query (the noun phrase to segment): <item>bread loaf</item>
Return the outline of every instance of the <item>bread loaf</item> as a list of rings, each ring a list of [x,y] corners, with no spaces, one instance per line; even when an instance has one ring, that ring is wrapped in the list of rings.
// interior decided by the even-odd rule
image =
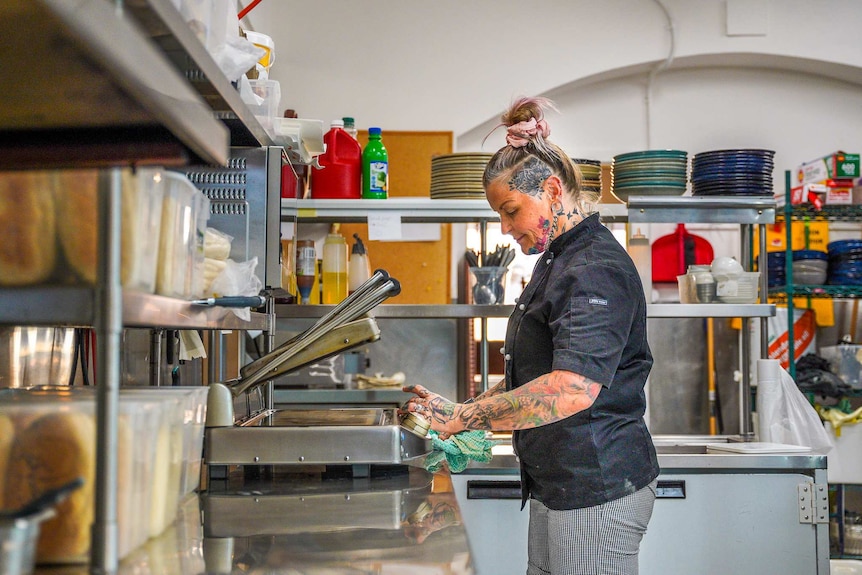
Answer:
[[[98,170],[64,170],[57,172],[57,212],[59,241],[66,261],[76,276],[88,284],[95,284],[97,277],[97,268],[99,239],[98,228]],[[137,180],[131,170],[123,170],[121,176],[122,197],[121,224],[121,276],[123,284],[127,283],[139,250],[138,226],[136,210],[137,204]]]
[[[55,267],[57,252],[55,236],[54,179],[50,172],[0,172],[0,286],[21,286],[43,282],[50,277]]]
[[[77,276],[89,284],[95,284],[97,275],[98,239],[98,211],[97,207],[98,175],[97,170],[62,170],[57,173],[57,203],[58,233],[60,242],[67,264]]]
[[[16,434],[10,453],[4,499],[6,505],[12,508],[19,507],[49,489],[61,486],[77,477],[84,477],[85,484],[56,507],[57,516],[41,524],[36,560],[41,563],[62,563],[86,561],[90,543],[90,530],[93,519],[93,501],[95,466],[95,425],[92,417],[79,412],[57,411],[42,416]]]

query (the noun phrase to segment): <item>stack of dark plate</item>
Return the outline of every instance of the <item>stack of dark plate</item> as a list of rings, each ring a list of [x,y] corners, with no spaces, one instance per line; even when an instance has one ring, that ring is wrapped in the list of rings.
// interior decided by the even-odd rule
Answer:
[[[601,193],[601,164],[600,160],[580,159],[573,158],[572,160],[580,170],[582,176],[581,185],[581,189],[591,192]]]
[[[629,196],[678,196],[685,193],[687,181],[687,152],[676,150],[650,150],[622,154],[614,156],[611,168],[611,193],[622,202],[627,202]]]
[[[767,252],[768,280],[768,287],[775,287],[784,286],[786,282],[786,256],[785,251]]]
[[[862,285],[862,240],[853,239],[830,242],[827,246],[828,260],[827,283],[833,285],[842,285],[849,286]]]
[[[761,149],[727,149],[700,153],[693,156],[691,176],[692,196],[773,196],[773,185],[772,176],[774,165],[774,151]]]
[[[482,177],[486,166],[493,154],[489,153],[453,153],[431,157],[431,181],[430,198],[435,199],[484,199],[484,189],[482,185]]]

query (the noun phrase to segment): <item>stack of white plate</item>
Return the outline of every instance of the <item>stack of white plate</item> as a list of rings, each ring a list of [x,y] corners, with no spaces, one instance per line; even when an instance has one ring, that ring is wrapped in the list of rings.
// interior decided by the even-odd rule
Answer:
[[[493,154],[489,153],[455,153],[436,156],[431,159],[431,181],[430,198],[435,199],[484,199],[484,189],[482,185],[482,178],[485,167]]]

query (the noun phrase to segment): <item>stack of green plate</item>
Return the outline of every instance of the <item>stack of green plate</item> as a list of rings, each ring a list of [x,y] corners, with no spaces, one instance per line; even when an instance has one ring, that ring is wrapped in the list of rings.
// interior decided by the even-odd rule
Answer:
[[[581,187],[583,190],[601,193],[601,164],[600,160],[580,159],[572,158],[572,160],[580,170],[582,176]]]
[[[489,153],[454,153],[431,157],[431,181],[430,198],[435,199],[484,199],[484,189],[482,185],[482,178],[485,167],[493,154]]]
[[[622,154],[614,156],[611,168],[611,193],[621,201],[626,202],[629,196],[652,195],[677,196],[685,193],[687,181],[687,152],[676,150],[649,150]]]

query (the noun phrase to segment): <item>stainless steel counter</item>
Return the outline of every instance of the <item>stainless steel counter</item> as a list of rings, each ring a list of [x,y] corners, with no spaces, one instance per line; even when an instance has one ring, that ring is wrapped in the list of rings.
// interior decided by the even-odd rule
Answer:
[[[507,443],[494,448],[495,456],[489,464],[472,464],[464,474],[429,473],[416,466],[381,467],[366,478],[345,473],[321,474],[319,470],[298,468],[263,479],[231,474],[225,482],[210,485],[206,493],[184,500],[176,524],[132,553],[121,562],[118,575],[172,575],[258,572],[291,574],[301,572],[400,573],[492,575],[500,572],[486,562],[494,560],[519,573],[525,563],[526,512],[520,512],[517,463]],[[658,502],[642,552],[643,573],[709,572],[710,565],[722,565],[735,556],[734,573],[765,573],[763,562],[781,557],[783,573],[828,574],[828,524],[815,520],[805,521],[800,513],[799,489],[825,485],[826,457],[813,454],[733,454],[712,452],[688,436],[685,441],[656,437],[663,480],[669,483]],[[467,496],[466,485],[477,480],[490,484],[501,482],[499,493],[482,492],[478,499]],[[38,574],[83,575],[89,572],[87,566],[37,569]],[[707,571],[687,570],[700,564]]]
[[[235,474],[220,485],[211,485],[208,492],[184,500],[177,522],[164,533],[133,552],[121,562],[118,575],[170,575],[248,573],[287,574],[332,572],[363,574],[420,572],[424,574],[470,575],[474,573],[466,534],[448,473],[431,474],[418,467],[394,466],[371,472],[371,477],[353,478],[349,473],[323,474],[296,469],[289,473],[280,473],[265,479],[251,479]],[[38,569],[37,574],[82,575],[89,572],[86,566]]]
[[[826,456],[810,453],[728,453],[711,450],[709,443],[741,443],[737,437],[658,436],[654,438],[661,469],[652,519],[641,545],[639,561],[642,575],[687,575],[691,573],[732,573],[736,575],[760,575],[767,572],[785,575],[829,575],[828,490],[826,479]],[[521,509],[519,467],[509,442],[494,447],[494,459],[486,464],[472,463],[464,473],[452,476],[461,513],[467,530],[477,575],[494,575],[505,572],[522,572],[527,559],[528,512]]]
[[[735,442],[737,438],[733,436],[658,436],[654,438],[660,467],[665,472],[683,472],[687,470],[705,472],[712,470],[721,470],[738,472],[751,471],[782,471],[826,469],[826,456],[815,453],[748,453],[742,454],[721,452],[708,448],[709,444]],[[499,445],[493,448],[494,459],[487,463],[471,462],[466,473],[508,474],[518,470],[519,466],[509,439],[504,437]]]

